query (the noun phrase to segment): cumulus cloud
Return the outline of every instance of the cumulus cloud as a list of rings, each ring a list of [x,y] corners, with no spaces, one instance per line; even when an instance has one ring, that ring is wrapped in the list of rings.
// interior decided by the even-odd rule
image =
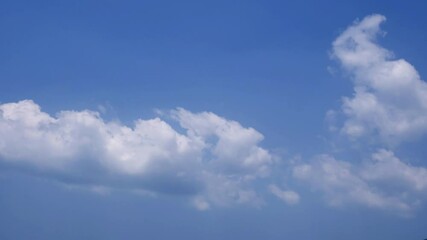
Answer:
[[[179,122],[182,127],[187,130],[187,135],[197,139],[206,139],[212,137],[216,138],[215,144],[208,146],[215,161],[211,162],[212,166],[225,171],[245,173],[250,173],[249,176],[255,173],[259,175],[264,176],[269,174],[269,170],[268,166],[273,161],[268,151],[258,146],[257,143],[263,140],[263,136],[253,128],[244,128],[238,122],[227,120],[209,112],[205,112],[198,114],[193,114],[183,109],[179,108],[178,110],[173,111],[173,115]]]
[[[347,28],[333,43],[333,55],[350,75],[354,84],[354,96],[343,98],[342,110],[346,119],[340,131],[353,139],[360,139],[366,137],[378,139],[380,144],[387,146],[395,146],[402,141],[415,139],[424,135],[427,131],[427,85],[420,77],[414,67],[402,59],[395,59],[392,52],[378,45],[376,41],[377,36],[382,33],[380,29],[380,24],[385,21],[385,17],[380,15],[371,15]],[[293,177],[307,183],[315,192],[322,192],[326,200],[330,205],[337,206],[348,204],[357,204],[377,209],[390,210],[403,214],[410,214],[427,196],[427,168],[412,166],[395,156],[393,152],[385,149],[379,149],[367,160],[353,163],[343,160],[339,160],[328,154],[317,156],[313,161],[293,167]],[[335,125],[331,128],[335,130],[337,112],[329,111],[326,118]]]
[[[52,178],[65,183],[82,186],[112,189],[116,188],[157,193],[180,194],[187,195],[193,198],[195,206],[202,210],[207,209],[212,205],[228,205],[236,203],[253,203],[259,201],[259,197],[250,184],[254,179],[267,176],[272,162],[272,156],[267,150],[259,146],[264,136],[252,128],[245,128],[235,121],[231,121],[209,112],[193,113],[180,108],[169,113],[180,124],[181,128],[176,129],[160,118],[144,120],[140,119],[135,121],[134,126],[130,127],[117,122],[105,122],[97,111],[62,111],[53,116],[43,112],[37,104],[30,100],[25,100],[20,102],[0,104],[0,162],[3,166]]]
[[[315,191],[319,191],[323,193],[328,203],[333,206],[338,206],[350,203],[357,204],[379,209],[396,211],[401,214],[408,214],[417,207],[419,206],[421,200],[427,196],[427,169],[422,167],[413,167],[403,162],[399,159],[390,151],[381,149],[374,153],[371,157],[365,164],[357,165],[342,160],[338,160],[329,155],[322,155],[315,158],[312,162],[295,166],[293,170],[293,174],[295,178],[308,183]]]
[[[376,43],[377,36],[381,33],[380,24],[385,21],[385,17],[380,15],[371,15],[349,27],[333,42],[333,56],[341,63],[343,67],[352,77],[354,81],[354,95],[343,99],[343,112],[347,118],[341,131],[352,138],[356,138],[369,135],[376,135],[384,142],[390,144],[396,144],[402,141],[413,139],[424,135],[427,131],[427,83],[422,80],[414,67],[404,59],[395,59],[392,53]]]
[[[387,184],[405,189],[411,191],[427,194],[427,169],[422,167],[412,166],[403,162],[395,156],[393,152],[381,149],[372,156],[373,163],[366,165],[361,175],[363,179],[380,184]]]

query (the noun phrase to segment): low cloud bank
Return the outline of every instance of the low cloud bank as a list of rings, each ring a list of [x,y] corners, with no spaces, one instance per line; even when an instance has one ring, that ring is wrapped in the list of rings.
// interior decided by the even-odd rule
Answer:
[[[228,205],[236,203],[258,204],[261,200],[251,184],[255,179],[268,176],[273,159],[269,151],[259,146],[264,136],[252,128],[245,128],[235,121],[228,120],[209,112],[194,113],[180,108],[167,113],[180,124],[180,129],[174,129],[170,124],[159,118],[145,120],[137,119],[132,127],[115,122],[105,122],[97,111],[62,111],[54,116],[42,111],[39,105],[30,100],[25,100],[19,102],[0,104],[0,162],[5,166],[56,179],[67,184],[110,189],[116,188],[147,191],[153,193],[162,193],[187,195],[194,199],[195,206],[203,210],[213,205]]]

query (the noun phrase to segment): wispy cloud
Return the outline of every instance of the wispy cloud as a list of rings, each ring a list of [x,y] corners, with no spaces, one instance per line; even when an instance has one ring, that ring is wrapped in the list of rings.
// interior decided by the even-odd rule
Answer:
[[[273,195],[274,195],[286,203],[291,205],[295,204],[299,202],[300,198],[299,194],[291,190],[284,190],[277,186],[273,184],[270,184],[268,188]]]

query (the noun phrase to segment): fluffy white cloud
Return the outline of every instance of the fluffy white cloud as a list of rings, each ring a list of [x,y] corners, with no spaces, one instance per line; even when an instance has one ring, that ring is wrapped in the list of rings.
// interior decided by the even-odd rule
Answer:
[[[235,203],[250,203],[257,202],[259,198],[250,183],[256,178],[268,175],[272,159],[270,153],[258,145],[264,137],[254,129],[242,127],[238,122],[228,120],[209,112],[193,113],[183,109],[172,111],[171,115],[178,121],[183,129],[176,130],[160,118],[136,121],[132,128],[116,122],[107,122],[102,119],[99,113],[91,111],[63,111],[54,116],[41,111],[40,107],[31,100],[25,100],[20,102],[0,104],[0,162],[6,166],[54,178],[67,183],[91,187],[122,188],[135,190],[189,195],[195,197],[195,206],[201,209],[207,209],[211,205],[227,205]]]
[[[361,137],[378,138],[382,144],[389,146],[407,140],[423,136],[427,131],[427,83],[422,81],[415,68],[403,59],[393,59],[393,54],[376,43],[376,36],[381,33],[380,25],[386,18],[380,15],[371,15],[347,28],[333,43],[333,55],[351,76],[354,84],[354,95],[343,99],[342,109],[346,119],[340,131],[354,139]],[[338,160],[328,154],[319,156],[309,163],[293,167],[293,176],[297,179],[308,183],[315,190],[323,193],[328,203],[335,206],[349,203],[353,203],[380,209],[394,210],[402,214],[408,214],[427,198],[427,168],[412,166],[400,160],[391,151],[380,149],[371,156],[369,160],[361,164]],[[332,121],[336,120],[336,111],[329,111],[326,117]]]
[[[420,201],[427,196],[427,169],[422,167],[413,167],[403,162],[391,152],[380,148],[364,165],[354,165],[345,161],[338,160],[328,155],[323,155],[319,156],[309,163],[295,166],[293,170],[293,174],[295,178],[309,183],[314,190],[323,192],[329,204],[336,206],[348,203],[353,203],[386,210],[393,210],[403,214],[408,214],[419,205]]]
[[[239,172],[243,173],[247,172],[251,175],[255,172],[262,176],[268,175],[269,171],[268,167],[272,162],[272,158],[268,151],[258,146],[257,143],[263,140],[263,136],[253,128],[244,128],[238,122],[227,120],[209,112],[205,112],[198,114],[193,114],[183,109],[173,110],[173,115],[179,122],[182,127],[187,130],[187,135],[197,139],[207,139],[214,137],[214,144],[208,142],[208,147],[212,156],[216,160],[209,163],[214,167],[219,168],[223,171]]]
[[[380,31],[380,25],[386,18],[380,15],[373,15],[367,17],[351,26],[340,35],[333,43],[333,55],[352,76],[354,80],[354,96],[343,100],[343,111],[347,118],[341,131],[353,138],[375,133],[385,142],[395,144],[405,140],[412,139],[424,135],[427,131],[427,83],[422,80],[413,66],[403,59],[394,59],[392,53],[378,45],[375,40]]]

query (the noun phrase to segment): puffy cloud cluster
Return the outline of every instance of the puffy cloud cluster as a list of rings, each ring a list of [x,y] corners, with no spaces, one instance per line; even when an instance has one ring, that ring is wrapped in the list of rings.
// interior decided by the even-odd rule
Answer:
[[[344,98],[342,109],[346,118],[341,132],[356,140],[362,137],[377,138],[386,146],[396,146],[399,142],[423,136],[427,131],[427,85],[420,77],[414,67],[404,60],[394,60],[391,52],[378,45],[375,40],[380,31],[380,24],[386,19],[382,15],[371,15],[349,27],[333,42],[333,56],[340,61],[343,67],[353,77],[354,87],[354,96]],[[417,207],[427,196],[427,168],[411,166],[395,156],[393,152],[383,149],[378,149],[367,161],[359,163],[338,160],[328,154],[319,156],[310,162],[293,167],[293,176],[297,179],[308,183],[315,190],[323,193],[328,203],[335,206],[350,203],[354,203],[380,209],[397,211],[402,214],[407,214]]]
[[[380,25],[386,18],[380,15],[373,15],[367,17],[351,26],[340,35],[333,43],[333,55],[351,75],[354,80],[354,96],[344,98],[343,105],[343,111],[347,118],[341,131],[353,138],[375,134],[384,142],[391,144],[396,144],[402,141],[419,137],[427,132],[427,83],[422,80],[414,67],[404,59],[394,59],[393,54],[380,46],[375,41],[378,34],[381,33]]]
[[[181,128],[175,129],[169,124],[159,118],[144,120],[138,119],[132,128],[116,122],[107,122],[102,119],[99,113],[91,111],[61,111],[55,117],[43,112],[37,104],[29,99],[15,103],[0,104],[0,163],[5,166],[53,178],[68,184],[91,187],[120,188],[147,191],[154,193],[185,194],[193,198],[196,207],[206,209],[212,205],[228,205],[234,203],[258,203],[260,200],[250,183],[257,178],[267,176],[273,160],[271,154],[258,144],[264,137],[254,129],[242,127],[238,122],[225,119],[209,112],[193,113],[180,108],[169,113],[178,122]]]
[[[294,177],[300,180],[307,182],[312,186],[314,190],[323,192],[329,205],[339,206],[348,203],[354,203],[380,209],[396,211],[401,214],[408,214],[416,207],[420,204],[421,199],[425,198],[427,194],[427,169],[422,167],[417,167],[411,166],[403,162],[395,156],[392,152],[382,149],[375,152],[365,164],[359,165],[350,164],[349,162],[338,160],[328,155],[322,155],[315,158],[312,162],[294,167],[293,172]]]

